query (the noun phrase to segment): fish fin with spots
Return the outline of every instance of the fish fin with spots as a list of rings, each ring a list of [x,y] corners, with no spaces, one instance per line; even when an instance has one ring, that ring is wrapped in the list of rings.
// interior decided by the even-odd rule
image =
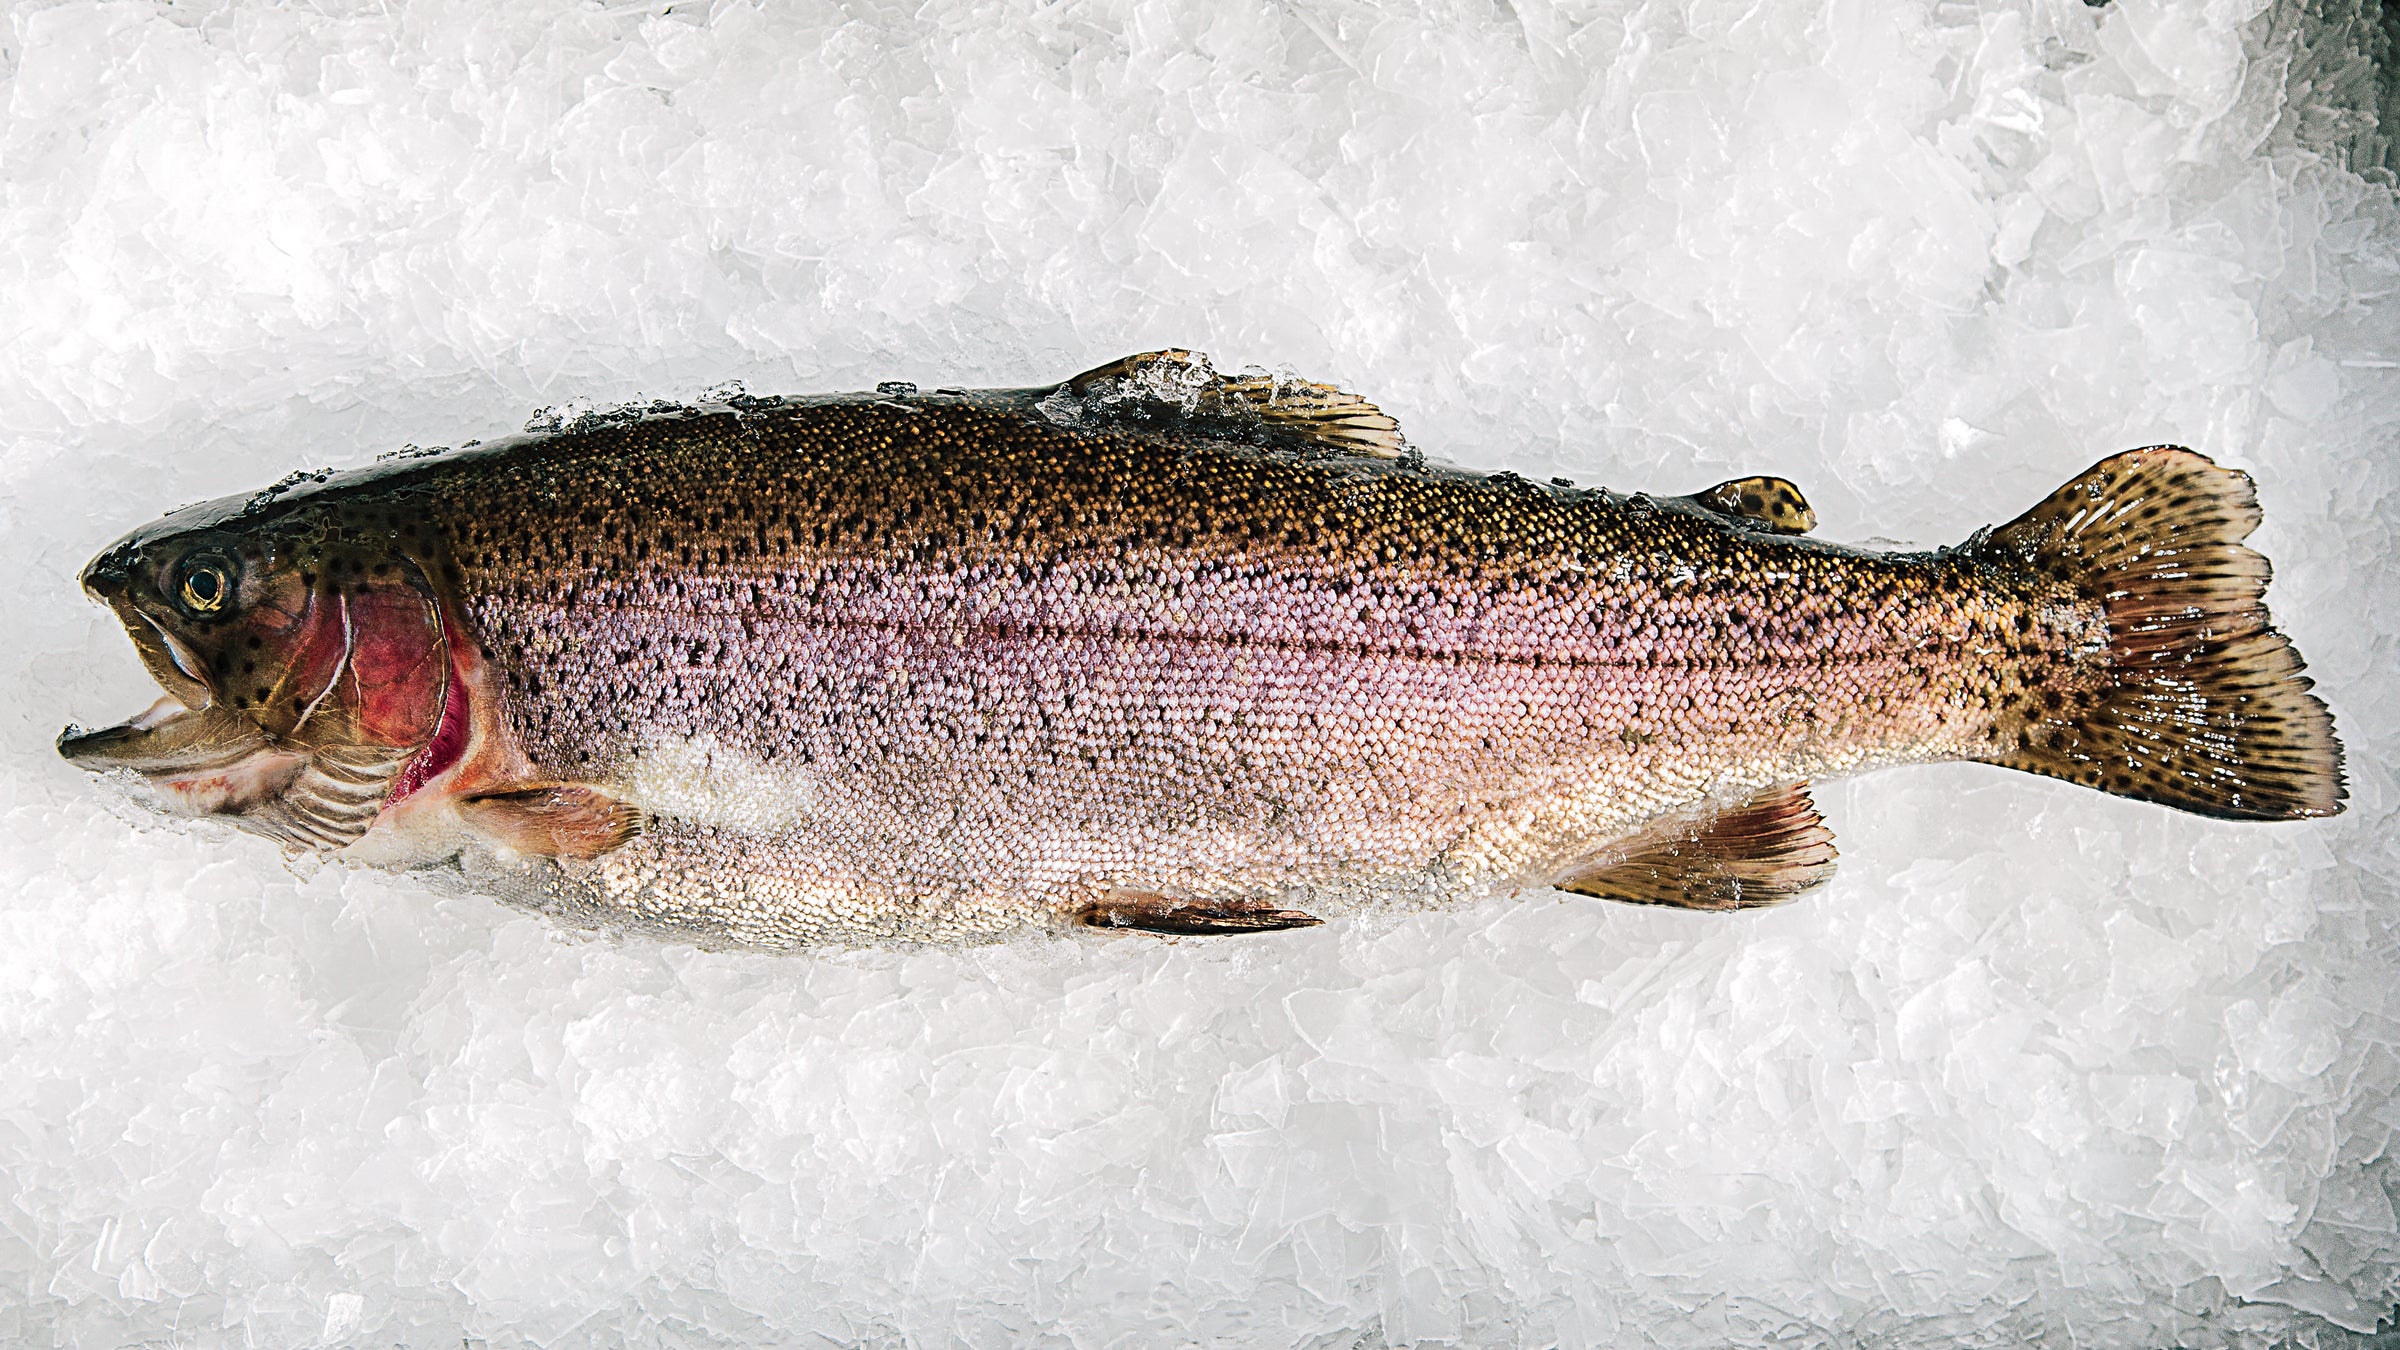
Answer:
[[[1179,900],[1151,893],[1113,892],[1079,910],[1075,920],[1084,926],[1106,930],[1131,930],[1166,935],[1212,936],[1273,931],[1318,926],[1323,921],[1305,912],[1280,908],[1263,902]]]
[[[2333,815],[2343,808],[2342,751],[2328,708],[2312,694],[2298,651],[2273,627],[2262,598],[2271,570],[2266,558],[2241,543],[2262,520],[2251,478],[2181,447],[2157,446],[2112,455],[2018,518],[1970,542],[1968,552],[1982,561],[2072,585],[2106,613],[2109,682],[2096,692],[2069,691],[2013,731],[2011,748],[1981,757],[1989,762],[2222,819],[2276,820]]]
[[[639,809],[589,785],[566,783],[509,786],[460,798],[457,808],[470,827],[501,844],[525,854],[582,859],[594,858],[626,843],[641,832],[645,822]]]
[[[1754,476],[1725,482],[1684,499],[1697,507],[1775,534],[1804,534],[1816,527],[1817,515],[1796,486],[1784,479],[1770,476]]]
[[[1221,374],[1206,356],[1177,348],[1128,356],[1073,377],[1056,390],[1071,397],[1074,414],[1084,419],[1153,430],[1180,430],[1232,439],[1255,439],[1295,449],[1366,458],[1399,459],[1407,452],[1396,420],[1364,398],[1326,385],[1263,374]]]
[[[1714,911],[1754,908],[1783,903],[1831,879],[1837,855],[1831,833],[1809,797],[1806,783],[1771,786],[1730,808],[1699,819],[1642,845],[1635,854],[1556,880],[1557,889],[1618,901]]]

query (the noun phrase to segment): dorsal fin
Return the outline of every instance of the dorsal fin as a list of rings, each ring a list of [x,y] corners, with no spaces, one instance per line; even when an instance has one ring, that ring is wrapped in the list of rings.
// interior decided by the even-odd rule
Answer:
[[[1606,899],[1708,910],[1744,909],[1782,903],[1830,879],[1837,856],[1832,837],[1802,783],[1776,785],[1617,862],[1557,880],[1557,888]]]
[[[1074,377],[1059,388],[1075,400],[1081,417],[1148,428],[1173,427],[1220,435],[1231,429],[1255,431],[1268,439],[1319,452],[1390,459],[1404,456],[1404,442],[1395,419],[1361,397],[1321,384],[1263,374],[1220,375],[1207,356],[1178,348],[1125,357]]]
[[[1060,386],[1069,392],[1084,397],[1124,392],[1125,385],[1137,381],[1148,382],[1157,397],[1175,399],[1178,390],[1197,391],[1200,386],[1218,378],[1207,355],[1172,348],[1122,357],[1073,376]]]
[[[1816,527],[1817,516],[1795,485],[1786,480],[1770,476],[1755,476],[1727,481],[1685,499],[1701,508],[1779,534],[1803,534]]]

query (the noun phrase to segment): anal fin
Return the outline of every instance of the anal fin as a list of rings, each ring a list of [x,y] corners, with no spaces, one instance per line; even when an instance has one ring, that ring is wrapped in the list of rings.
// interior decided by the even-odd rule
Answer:
[[[1643,848],[1633,855],[1589,871],[1572,874],[1554,883],[1561,890],[1624,902],[1720,911],[1780,904],[1831,879],[1837,855],[1831,834],[1808,795],[1806,783],[1771,786],[1741,803]]]
[[[520,853],[581,859],[596,857],[627,842],[640,832],[643,822],[640,810],[598,789],[580,784],[539,784],[482,792],[459,800],[457,809],[473,829]]]
[[[1075,917],[1081,925],[1108,930],[1131,930],[1170,935],[1205,936],[1262,932],[1319,926],[1323,921],[1305,912],[1278,908],[1263,902],[1235,901],[1185,901],[1148,893],[1114,892],[1084,907]]]

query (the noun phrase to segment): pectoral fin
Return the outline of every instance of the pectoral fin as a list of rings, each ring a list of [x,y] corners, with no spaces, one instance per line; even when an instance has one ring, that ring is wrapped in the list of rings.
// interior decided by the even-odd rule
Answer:
[[[520,853],[581,859],[593,858],[622,845],[639,833],[643,823],[640,810],[595,788],[578,784],[540,784],[480,793],[460,799],[457,810],[473,829]]]
[[[1768,787],[1750,799],[1601,868],[1569,875],[1555,883],[1560,889],[1611,900],[1709,910],[1730,910],[1779,904],[1831,879],[1837,857],[1832,835],[1808,796],[1805,783]]]
[[[1803,534],[1814,528],[1818,520],[1815,513],[1795,485],[1786,480],[1768,476],[1756,476],[1724,482],[1686,499],[1701,508],[1777,534]]]
[[[1281,909],[1262,902],[1234,901],[1182,901],[1154,894],[1114,892],[1082,909],[1076,919],[1085,926],[1103,929],[1124,929],[1171,935],[1226,935],[1318,926],[1323,921],[1302,911]]]

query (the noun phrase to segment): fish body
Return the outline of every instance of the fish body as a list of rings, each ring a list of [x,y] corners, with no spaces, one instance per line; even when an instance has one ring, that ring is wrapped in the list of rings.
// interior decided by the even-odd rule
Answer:
[[[180,810],[223,815],[291,844],[387,865],[454,868],[473,887],[579,919],[758,946],[984,938],[1078,925],[1221,933],[1295,926],[1361,901],[1442,899],[1553,885],[1626,900],[1731,909],[1788,898],[1831,874],[1832,841],[1805,795],[1809,780],[1903,763],[1984,759],[2219,816],[2283,818],[2336,811],[2342,791],[2331,722],[2258,602],[2266,565],[2237,541],[2257,522],[2246,479],[2171,447],[2116,456],[2007,527],[1950,550],[1883,554],[1805,538],[1806,506],[1779,480],[1746,480],[1687,499],[1632,495],[1428,466],[1370,404],[1321,386],[1219,375],[1200,357],[1158,352],[1044,390],[865,394],[658,410],[298,484],[179,513],[122,540],[86,570],[86,587],[115,607],[174,701],[121,728],[62,739],[70,759],[143,772]]]

